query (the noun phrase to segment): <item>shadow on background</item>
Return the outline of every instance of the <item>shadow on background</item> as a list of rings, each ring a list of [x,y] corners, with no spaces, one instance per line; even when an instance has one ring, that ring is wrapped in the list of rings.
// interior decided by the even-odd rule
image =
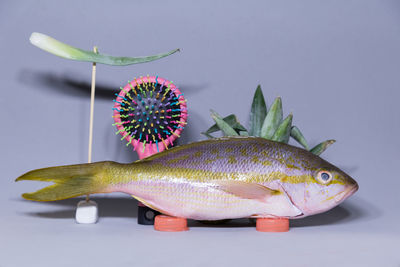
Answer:
[[[22,82],[26,84],[32,85],[39,89],[44,91],[53,93],[57,93],[70,96],[79,97],[83,97],[90,98],[91,86],[90,81],[83,81],[82,79],[72,78],[73,74],[67,75],[58,75],[53,73],[43,72],[34,71],[25,69],[20,72],[18,79]],[[111,100],[116,96],[114,94],[119,91],[119,86],[109,86],[103,85],[96,81],[96,99]]]
[[[137,218],[137,201],[132,198],[117,197],[119,198],[111,197],[91,197],[91,200],[93,200],[98,204],[99,212],[99,217],[108,217]],[[83,200],[83,198],[76,198],[72,199],[68,199],[59,201],[49,202],[34,202],[39,205],[43,205],[52,206],[51,210],[47,211],[35,212],[30,212],[24,213],[30,216],[36,217],[51,218],[55,219],[74,218],[77,205],[80,200]],[[53,209],[57,206],[57,210]]]
[[[374,206],[367,202],[359,198],[355,198],[352,202],[345,202],[331,210],[327,212],[311,216],[302,219],[290,220],[290,227],[307,227],[343,224],[352,222],[365,221],[375,219],[381,216],[382,212]],[[99,209],[99,217],[112,217],[137,218],[137,200],[123,197],[92,197],[91,199],[97,202]],[[65,200],[52,202],[38,202],[37,205],[45,205],[52,206],[51,211],[32,212],[24,213],[30,216],[56,219],[71,218],[75,218],[75,211],[77,204],[81,199],[69,199]],[[220,222],[203,222],[191,220],[188,223],[190,227],[220,227],[224,228],[245,227],[254,227],[255,220],[243,219],[236,219],[234,220],[228,220]],[[60,210],[54,210],[54,207],[60,208]]]
[[[379,217],[383,214],[377,207],[366,201],[357,197],[352,196],[352,201],[344,202],[338,206],[327,212],[307,217],[301,219],[291,220],[290,224],[292,228],[293,227],[300,227],[319,226],[337,224],[342,224],[352,222],[361,221],[359,220],[366,221],[371,220]]]
[[[51,93],[60,93],[60,94],[78,97],[90,97],[91,87],[91,80],[84,81],[83,78],[76,77],[80,75],[72,74],[66,74],[60,75],[52,73],[35,71],[34,70],[24,69],[18,75],[18,80],[26,84],[32,85],[47,92],[51,90]],[[120,87],[125,85],[128,81],[125,81],[120,84],[113,86],[101,84],[99,81],[96,81],[96,99],[110,100],[115,98],[115,94],[120,91]],[[179,89],[186,95],[192,95],[197,93],[206,88],[207,88],[208,84],[186,84],[180,86],[176,84]]]
[[[90,80],[87,81],[76,73],[64,74],[59,74],[46,72],[42,72],[29,69],[24,69],[18,73],[18,80],[25,84],[28,84],[36,90],[40,91],[46,94],[55,94],[86,99],[90,99],[90,95],[91,87]],[[116,138],[114,133],[105,129],[103,132],[105,133],[104,139],[106,144],[113,155],[113,159],[126,163],[135,161],[138,159],[136,152],[132,152],[132,146],[126,147],[126,142],[120,141],[120,138]],[[115,94],[119,92],[120,85],[105,85],[100,82],[96,82],[96,101],[111,101],[116,97]],[[193,137],[197,140],[205,138],[199,134],[201,133],[193,132],[193,127],[185,127],[181,138],[177,139],[174,145],[179,145],[189,143]],[[197,93],[207,88],[208,84],[187,84],[177,87],[184,93],[186,97]],[[203,122],[200,115],[190,111],[190,98],[189,101],[189,116],[188,121],[189,125],[193,123],[202,124]],[[109,140],[116,140],[112,144],[108,144]],[[86,121],[82,121],[82,129],[85,125]],[[121,85],[125,85],[125,81]],[[112,113],[110,110],[110,117]],[[82,144],[80,147],[84,147]]]
[[[290,227],[305,227],[334,225],[362,221],[368,221],[379,217],[383,214],[379,209],[370,203],[359,198],[353,197],[352,202],[345,202],[329,211],[300,219],[296,219],[290,220]],[[211,223],[206,223],[206,224],[196,221],[189,222],[189,226],[202,227],[246,227],[255,226],[255,219],[237,219],[215,224]]]

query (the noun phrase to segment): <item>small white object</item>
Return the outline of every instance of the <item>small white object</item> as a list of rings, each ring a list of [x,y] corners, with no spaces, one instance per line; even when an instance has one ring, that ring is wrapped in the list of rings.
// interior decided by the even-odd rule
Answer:
[[[97,223],[98,219],[98,208],[97,203],[91,200],[87,201],[83,200],[79,202],[77,206],[75,220],[76,218],[76,223],[83,224],[92,224]]]

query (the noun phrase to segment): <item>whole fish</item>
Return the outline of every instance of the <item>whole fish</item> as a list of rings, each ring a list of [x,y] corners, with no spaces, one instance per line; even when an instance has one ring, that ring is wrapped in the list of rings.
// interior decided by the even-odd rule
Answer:
[[[276,217],[299,218],[326,211],[336,206],[355,192],[358,188],[356,181],[339,169],[317,156],[298,147],[254,137],[229,137],[202,141],[174,148],[130,164],[122,164],[114,162],[103,162],[46,168],[31,171],[21,176],[16,180],[35,180],[55,183],[33,193],[22,194],[25,199],[37,201],[54,201],[89,194],[119,192],[127,193],[146,205],[167,215],[200,220],[217,220],[250,217]]]

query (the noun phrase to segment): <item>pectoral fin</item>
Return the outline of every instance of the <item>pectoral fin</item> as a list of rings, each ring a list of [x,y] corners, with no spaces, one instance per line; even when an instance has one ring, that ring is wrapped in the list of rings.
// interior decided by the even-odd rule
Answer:
[[[254,199],[264,201],[268,198],[274,195],[281,194],[281,192],[277,190],[274,190],[262,185],[254,183],[250,183],[242,181],[217,181],[217,188],[223,191],[237,196],[242,198],[249,199]]]

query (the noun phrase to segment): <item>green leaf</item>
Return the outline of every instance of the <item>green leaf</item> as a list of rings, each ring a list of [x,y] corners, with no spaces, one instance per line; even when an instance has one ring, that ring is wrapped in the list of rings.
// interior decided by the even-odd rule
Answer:
[[[169,52],[151,56],[143,57],[138,57],[134,58],[130,57],[116,57],[108,55],[102,54],[97,54],[93,52],[77,48],[64,43],[57,40],[51,37],[41,33],[33,32],[30,37],[30,42],[34,45],[48,52],[60,57],[68,59],[80,61],[93,62],[110,65],[119,66],[123,66],[148,62],[156,60],[170,55],[180,50],[176,49]]]
[[[290,132],[290,136],[296,140],[299,143],[307,150],[309,150],[310,149],[308,144],[305,138],[301,132],[298,127],[294,126],[293,125]]]
[[[212,110],[211,111],[211,115],[213,119],[224,134],[226,136],[238,136],[237,132],[227,123],[225,122],[219,114]]]
[[[201,132],[201,134],[205,135],[207,138],[212,139],[217,138],[213,136],[206,132]]]
[[[290,134],[292,123],[293,114],[289,114],[282,122],[279,126],[271,140],[279,142],[288,143],[290,135]]]
[[[277,97],[274,101],[271,107],[266,116],[261,129],[261,137],[268,139],[271,139],[276,131],[278,127],[281,123],[283,115],[282,108],[282,102],[280,97]]]
[[[252,104],[251,108],[250,119],[250,129],[249,134],[252,136],[260,136],[261,132],[261,128],[267,113],[267,109],[264,97],[260,85],[258,85],[254,95]]]
[[[249,133],[246,131],[239,131],[239,135],[242,136],[249,136]]]
[[[237,115],[232,114],[227,116],[226,117],[222,119],[227,123],[234,129],[237,131],[246,131],[245,127],[242,126],[238,120],[236,116]],[[220,129],[217,124],[215,124],[209,128],[206,132],[208,134],[219,131]]]
[[[326,141],[321,143],[317,145],[310,150],[310,152],[316,155],[320,155],[323,152],[332,144],[336,142],[336,140],[328,140]]]

